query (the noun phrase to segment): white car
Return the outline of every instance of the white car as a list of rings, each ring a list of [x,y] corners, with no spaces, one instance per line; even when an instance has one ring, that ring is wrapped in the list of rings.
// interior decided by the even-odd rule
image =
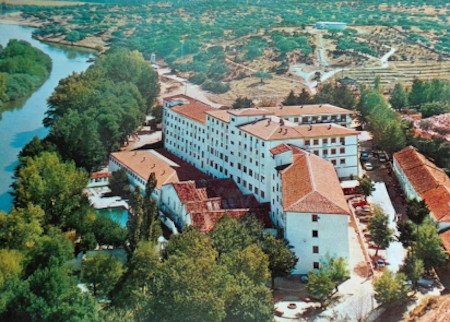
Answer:
[[[369,162],[365,162],[364,164],[363,162],[363,166],[365,170],[370,171],[374,169],[373,165],[371,165],[373,164]]]

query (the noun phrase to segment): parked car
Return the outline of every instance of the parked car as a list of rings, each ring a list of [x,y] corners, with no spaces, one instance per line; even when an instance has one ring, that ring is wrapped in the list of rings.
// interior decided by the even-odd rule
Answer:
[[[368,161],[370,156],[370,155],[369,151],[361,151],[360,155],[360,159],[363,161]]]
[[[370,171],[374,169],[374,168],[371,162],[367,162],[363,163],[363,166],[365,170]]]
[[[434,282],[431,280],[424,278],[420,278],[417,283],[418,286],[425,288],[432,288],[434,286]]]

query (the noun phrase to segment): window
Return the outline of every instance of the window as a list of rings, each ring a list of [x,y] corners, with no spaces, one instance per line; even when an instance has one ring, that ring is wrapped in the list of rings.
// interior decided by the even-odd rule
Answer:
[[[328,155],[328,150],[326,149],[323,150],[323,155]]]
[[[313,262],[313,268],[315,269],[319,269],[320,267],[320,266],[319,262]]]
[[[340,152],[341,154],[345,154],[345,148],[340,148]]]
[[[318,145],[319,144],[319,140],[318,139],[314,139],[313,142],[314,145]]]
[[[318,220],[318,215],[316,214],[312,214],[312,220],[313,222],[317,222]]]
[[[328,139],[326,138],[324,139],[323,140],[323,144],[328,144]]]
[[[331,138],[331,143],[336,143],[336,138]]]
[[[336,154],[336,149],[331,149],[331,154],[334,155]]]
[[[318,236],[318,230],[313,230],[312,233],[312,237],[317,238]]]
[[[336,160],[331,160],[331,162],[335,167],[336,163]]]
[[[319,155],[319,151],[318,150],[314,150],[313,152],[315,155]]]
[[[340,164],[342,165],[346,164],[346,159],[344,158],[342,159],[340,159]]]
[[[313,253],[318,254],[319,252],[319,246],[314,246],[312,247]]]
[[[310,140],[305,140],[305,145],[310,145]]]

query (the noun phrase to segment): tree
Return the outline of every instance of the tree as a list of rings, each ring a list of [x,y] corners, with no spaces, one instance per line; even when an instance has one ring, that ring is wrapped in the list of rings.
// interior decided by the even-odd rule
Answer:
[[[270,277],[269,264],[268,256],[256,245],[253,244],[248,246],[242,250],[238,250],[225,254],[221,258],[221,265],[223,265],[231,275],[236,276],[240,274],[244,274],[256,285],[265,285]]]
[[[408,97],[409,102],[411,106],[419,106],[424,103],[429,101],[429,88],[426,83],[422,80],[415,78],[412,85],[411,90]]]
[[[41,237],[36,241],[36,246],[29,251],[26,267],[26,271],[27,275],[32,273],[38,269],[43,269],[51,265],[61,266],[69,260],[73,258],[74,254],[74,249],[72,244],[68,238],[57,229],[53,228],[48,233],[48,234]]]
[[[296,101],[296,105],[301,105],[310,104],[311,102],[311,97],[309,92],[304,88],[303,87],[299,95],[297,96]]]
[[[95,220],[92,226],[92,230],[94,234],[96,242],[100,245],[110,245],[118,247],[124,244],[126,239],[127,233],[126,229],[123,228],[117,223],[110,218],[105,216],[98,216]]]
[[[295,91],[291,90],[288,95],[283,101],[282,104],[288,106],[292,106],[297,105],[297,97],[294,92]]]
[[[99,252],[95,254],[86,256],[82,263],[82,269],[81,273],[82,279],[87,285],[95,297],[106,297],[113,288],[116,283],[117,283],[123,272],[122,264],[118,259],[111,255]]]
[[[7,321],[96,321],[98,309],[94,300],[90,295],[81,293],[80,289],[76,285],[76,279],[70,276],[66,268],[55,265],[51,265],[37,270],[26,280],[22,281],[12,280],[12,284],[8,285],[10,297],[5,309],[0,314],[0,319]]]
[[[29,204],[24,208],[13,208],[10,214],[7,214],[0,212],[0,246],[22,250],[27,250],[33,248],[36,242],[43,233],[43,228],[42,226],[45,215],[42,209],[38,206]]]
[[[235,101],[232,106],[233,109],[248,108],[252,107],[253,103],[254,102],[250,99],[246,97],[238,97]]]
[[[372,237],[373,242],[377,245],[377,248],[375,256],[377,256],[380,248],[387,248],[393,239],[393,232],[391,228],[389,228],[388,219],[387,215],[383,211],[379,206],[375,206],[373,215],[370,219],[368,224],[368,228],[370,233]]]
[[[417,287],[417,283],[419,280],[423,275],[425,271],[423,261],[417,257],[414,253],[415,252],[410,252],[406,258],[403,265],[402,270],[410,281],[412,282],[413,289],[415,290]]]
[[[402,244],[405,248],[412,246],[415,239],[415,237],[414,233],[415,229],[414,225],[409,221],[405,221],[407,222],[398,222],[397,227],[398,230],[400,234],[398,238],[398,239]]]
[[[443,247],[442,248],[441,240],[439,236],[436,228],[434,224],[429,220],[425,220],[418,228],[415,241],[413,244],[413,248],[417,257],[422,260],[426,271],[430,271],[434,267],[438,267],[444,264],[448,257]]]
[[[160,260],[160,256],[156,249],[156,247],[154,243],[148,241],[144,241],[139,243],[133,254],[133,255],[130,261],[128,270],[121,282],[117,284],[116,288],[118,292],[113,292],[113,294],[119,293],[117,297],[115,294],[115,301],[123,303],[123,306],[127,306],[136,302],[136,293],[139,293],[139,296],[148,296],[154,285],[154,280],[162,264]]]
[[[276,276],[277,277],[284,277],[290,275],[298,260],[298,259],[288,246],[287,241],[275,238],[273,235],[268,234],[263,237],[261,247],[265,254],[267,254],[269,262],[269,269],[271,273],[271,283],[273,289]]]
[[[309,272],[308,277],[308,283],[306,286],[309,295],[320,302],[322,307],[324,306],[327,300],[332,294],[335,287],[335,283],[333,282],[331,278],[325,271],[321,270],[317,271],[314,270]]]
[[[357,181],[359,181],[359,187],[365,197],[366,200],[368,196],[371,196],[372,192],[375,191],[374,184],[370,178],[366,176],[365,176]]]
[[[112,176],[109,180],[109,186],[111,190],[112,194],[124,197],[124,198],[128,198],[131,190],[129,180],[125,169],[119,169],[119,170],[112,172]]]
[[[128,248],[129,253],[132,254],[140,240],[141,230],[143,219],[144,206],[143,203],[144,203],[140,189],[137,186],[132,194],[130,200],[130,205],[131,209],[128,221],[127,222],[128,234],[127,239],[129,243]]]
[[[393,108],[399,111],[403,110],[408,104],[408,97],[406,92],[404,88],[401,83],[397,83],[394,88],[389,100],[389,102]]]
[[[6,281],[15,277],[19,277],[22,274],[24,255],[16,250],[4,249],[0,249],[0,290]]]
[[[0,102],[6,98],[6,93],[7,79],[6,74],[2,73],[0,73]]]
[[[258,322],[268,322],[273,321],[273,301],[271,293],[269,289],[263,285],[254,284],[246,275],[241,273],[229,280],[226,285],[224,291],[226,316],[224,321],[229,322],[235,321]]]
[[[161,223],[159,219],[159,213],[157,203],[152,196],[153,192],[157,185],[156,177],[154,172],[152,172],[149,177],[146,186],[144,202],[144,206],[143,219],[141,229],[141,235],[140,240],[150,241],[157,242],[162,233]]]
[[[436,101],[434,102],[429,102],[425,103],[420,106],[419,110],[421,113],[423,118],[431,117],[431,116],[443,114],[448,113],[450,112],[450,103],[448,102],[444,102]]]
[[[80,32],[76,30],[72,30],[65,38],[65,39],[73,44],[73,43],[78,41],[82,39]]]
[[[18,177],[14,184],[14,202],[17,207],[26,207],[28,202],[41,207],[45,212],[44,224],[49,224],[57,226],[63,229],[75,228],[81,230],[85,222],[89,203],[83,191],[87,184],[87,175],[85,171],[76,168],[72,162],[62,162],[56,153],[44,152],[37,156],[32,158],[27,158],[25,164],[18,172]]]
[[[407,298],[408,289],[406,285],[406,278],[403,273],[399,273],[395,274],[388,270],[384,270],[381,276],[374,280],[373,284],[375,292],[375,299],[382,305],[393,305]]]
[[[222,217],[216,224],[211,234],[211,237],[214,243],[214,246],[219,253],[220,254],[226,253],[235,250],[240,250],[260,240],[262,233],[262,229],[261,225],[253,215],[248,215],[240,221],[228,216]]]
[[[415,224],[417,225],[421,225],[425,219],[429,216],[429,210],[424,200],[410,199],[411,200],[407,200],[407,215],[410,220]]]
[[[174,235],[170,240],[166,248],[166,252],[169,258],[172,256],[180,256],[183,254],[189,257],[194,258],[207,257],[211,261],[215,260],[218,256],[217,252],[213,245],[213,242],[209,236],[199,231],[193,227],[189,227],[184,230],[182,234]]]
[[[343,257],[339,257],[335,258],[335,257],[326,256],[324,260],[321,263],[321,270],[325,272],[336,285],[336,290],[337,292],[338,285],[348,278],[350,277],[350,273],[348,269],[348,265],[346,261]]]
[[[195,321],[204,322],[209,322],[222,321],[225,317],[225,304],[223,296],[224,277],[215,260],[206,254],[195,257],[180,253],[175,256],[170,256],[164,264],[155,279],[155,283],[154,292],[149,304],[150,308],[146,320],[169,322]]]

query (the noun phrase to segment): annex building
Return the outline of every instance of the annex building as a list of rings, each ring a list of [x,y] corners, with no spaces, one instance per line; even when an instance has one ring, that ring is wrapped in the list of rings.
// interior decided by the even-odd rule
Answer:
[[[261,204],[269,204],[271,222],[283,231],[299,259],[295,272],[303,274],[320,265],[320,260],[324,255],[349,257],[348,232],[349,210],[338,179],[358,175],[358,132],[349,128],[351,112],[347,110],[327,104],[298,106],[237,109],[215,109],[186,95],[178,95],[164,99],[163,130],[164,145],[167,150],[194,166],[204,173],[218,179],[232,179],[240,191],[246,195],[251,194]]]

